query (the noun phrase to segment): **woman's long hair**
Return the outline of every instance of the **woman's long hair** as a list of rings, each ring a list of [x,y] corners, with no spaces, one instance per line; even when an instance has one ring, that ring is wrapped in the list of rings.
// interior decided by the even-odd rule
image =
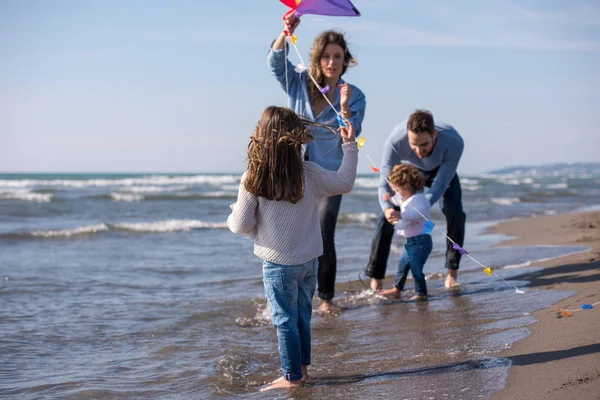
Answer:
[[[296,202],[304,196],[304,172],[302,154],[302,145],[308,143],[314,139],[306,126],[315,124],[300,117],[291,109],[282,107],[270,106],[265,109],[259,122],[252,136],[248,151],[248,165],[245,183],[246,191],[269,200]]]
[[[340,76],[342,76],[350,65],[354,66],[358,64],[349,51],[345,38],[341,33],[333,30],[329,30],[322,33],[314,40],[310,55],[311,62],[310,69],[310,73],[312,76],[319,84],[322,87],[324,83],[324,76],[322,72],[320,63],[324,50],[328,44],[336,44],[340,46],[344,52],[344,66]],[[313,105],[322,95],[318,87],[311,82],[308,85],[308,89],[310,100]]]

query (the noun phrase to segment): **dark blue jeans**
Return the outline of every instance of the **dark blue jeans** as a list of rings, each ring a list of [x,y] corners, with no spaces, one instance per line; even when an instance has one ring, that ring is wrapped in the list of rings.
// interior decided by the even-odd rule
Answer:
[[[414,237],[407,238],[405,244],[405,250],[401,256],[398,266],[394,286],[401,291],[403,291],[409,270],[412,272],[414,283],[416,293],[421,296],[427,296],[427,290],[425,276],[423,272],[424,265],[432,249],[432,240],[430,234],[425,234]]]
[[[446,218],[447,226],[447,235],[462,247],[464,242],[466,215],[463,211],[462,202],[462,192],[458,175],[455,175],[451,181],[441,200],[442,211]],[[385,277],[390,248],[394,232],[394,226],[388,222],[383,212],[378,218],[371,249],[369,262],[365,270],[367,276],[377,279],[382,279]],[[461,254],[452,248],[452,242],[446,239],[446,268],[455,270],[459,269]],[[426,186],[430,187],[437,173],[438,168],[432,171],[421,171],[426,177]]]
[[[320,221],[323,244],[323,255],[318,258],[318,297],[323,300],[330,300],[334,297],[335,291],[335,282],[337,266],[335,243],[334,241],[336,225],[341,204],[342,198],[342,194],[321,199],[319,206]]]

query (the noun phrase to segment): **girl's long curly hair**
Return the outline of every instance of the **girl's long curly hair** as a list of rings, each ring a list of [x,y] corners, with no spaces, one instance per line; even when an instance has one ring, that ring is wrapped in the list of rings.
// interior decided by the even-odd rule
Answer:
[[[307,126],[315,124],[299,116],[291,109],[282,107],[270,106],[265,109],[259,122],[251,138],[248,150],[248,165],[245,183],[246,191],[269,200],[297,202],[304,196],[304,172],[302,154],[302,145],[310,142],[314,139]]]
[[[325,49],[328,44],[336,44],[340,46],[344,52],[344,66],[340,77],[346,72],[348,67],[359,64],[353,57],[349,50],[345,39],[342,33],[333,30],[329,30],[322,33],[314,40],[310,55],[311,62],[310,69],[310,73],[314,79],[318,82],[321,87],[324,83],[324,75],[321,69],[321,59]],[[322,95],[318,87],[311,82],[307,85],[309,96],[313,105]]]
[[[419,169],[412,165],[408,164],[399,164],[394,166],[389,176],[390,183],[397,188],[406,189],[414,194],[423,191],[426,182],[424,176]]]

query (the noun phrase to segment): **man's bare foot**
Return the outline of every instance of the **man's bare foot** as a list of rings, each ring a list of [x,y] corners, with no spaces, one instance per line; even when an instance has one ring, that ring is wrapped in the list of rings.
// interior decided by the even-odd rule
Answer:
[[[279,389],[294,388],[302,386],[304,382],[302,379],[293,381],[289,381],[284,379],[284,377],[280,377],[271,383],[267,386],[259,390],[261,391],[261,392],[273,389]]]
[[[428,300],[428,296],[418,295],[414,295],[408,300],[413,301],[426,301]]]
[[[380,291],[382,288],[382,280],[378,279],[372,278],[370,282],[370,288],[375,291]]]
[[[330,314],[335,316],[340,314],[341,313],[341,309],[337,306],[334,305],[331,300],[321,300],[320,310],[323,312]]]
[[[457,280],[458,275],[458,271],[456,270],[448,269],[448,274],[445,281],[445,287],[449,289],[451,289],[459,287],[460,285]]]
[[[382,290],[381,289],[380,294],[387,297],[388,296],[395,298],[401,298],[401,292],[398,288],[394,286],[392,289]]]

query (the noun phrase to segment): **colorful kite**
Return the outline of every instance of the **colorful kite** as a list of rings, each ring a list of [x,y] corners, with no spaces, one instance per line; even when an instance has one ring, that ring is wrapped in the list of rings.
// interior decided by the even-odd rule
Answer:
[[[284,19],[293,13],[299,16],[306,14],[334,16],[360,16],[360,12],[356,8],[351,2],[350,0],[279,0],[292,9],[284,15]]]

